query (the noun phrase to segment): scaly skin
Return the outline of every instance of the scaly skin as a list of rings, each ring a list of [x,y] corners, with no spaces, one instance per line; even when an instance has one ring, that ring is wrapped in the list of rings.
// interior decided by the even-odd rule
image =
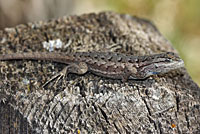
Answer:
[[[37,52],[33,53],[19,53],[0,55],[0,61],[13,60],[45,60],[57,62],[69,65],[58,75],[65,75],[69,73],[83,74],[89,71],[99,76],[101,76],[116,79],[121,79],[125,81],[129,79],[144,79],[150,76],[168,72],[179,68],[184,66],[183,60],[179,58],[177,54],[169,52],[158,54],[142,56],[137,56],[122,54],[111,52],[80,52],[68,54],[62,53],[44,53]]]

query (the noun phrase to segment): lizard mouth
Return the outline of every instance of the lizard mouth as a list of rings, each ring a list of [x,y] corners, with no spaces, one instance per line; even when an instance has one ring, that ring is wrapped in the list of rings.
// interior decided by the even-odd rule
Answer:
[[[172,69],[177,69],[181,67],[184,67],[184,61],[182,60],[178,60],[180,61],[176,61],[169,63],[168,62],[165,66],[166,70],[167,68]]]
[[[173,70],[180,69],[178,68],[184,67],[184,61],[182,60],[177,60],[179,61],[167,62],[158,62],[154,63],[144,66],[141,68],[139,69],[141,70],[137,71],[141,73],[138,73],[138,76],[140,76],[142,80],[143,79],[153,75],[163,74],[169,72]]]
[[[169,72],[173,70],[180,69],[178,68],[184,67],[184,61],[182,60],[178,60],[180,61],[175,61],[170,63],[158,64],[154,65],[156,66],[155,72],[152,68],[152,71],[149,71],[149,75],[163,74]]]

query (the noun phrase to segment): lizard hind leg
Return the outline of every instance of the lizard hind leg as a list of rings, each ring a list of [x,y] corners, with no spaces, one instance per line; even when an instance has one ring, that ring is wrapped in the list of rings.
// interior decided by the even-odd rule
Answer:
[[[86,73],[88,71],[88,67],[86,63],[85,62],[82,62],[78,63],[74,63],[70,64],[67,66],[61,71],[59,73],[55,75],[42,86],[43,88],[51,82],[57,78],[56,83],[55,81],[55,85],[57,85],[58,81],[65,78],[68,74],[69,73],[73,73],[81,75]]]

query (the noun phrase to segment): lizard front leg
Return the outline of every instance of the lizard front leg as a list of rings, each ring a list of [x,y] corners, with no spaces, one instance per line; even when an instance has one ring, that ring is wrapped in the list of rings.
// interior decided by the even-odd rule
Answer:
[[[80,62],[78,63],[74,63],[70,64],[67,66],[61,71],[57,74],[55,75],[42,86],[43,88],[51,82],[57,78],[58,78],[55,83],[56,86],[58,82],[58,81],[65,78],[69,73],[73,73],[81,75],[86,73],[88,70],[88,65],[84,62]]]

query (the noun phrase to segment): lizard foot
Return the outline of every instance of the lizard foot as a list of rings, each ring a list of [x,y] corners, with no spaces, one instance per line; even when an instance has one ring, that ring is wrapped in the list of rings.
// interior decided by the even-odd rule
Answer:
[[[67,73],[72,73],[81,75],[86,73],[88,71],[88,67],[86,63],[85,62],[81,62],[79,63],[75,63],[71,64],[66,67],[61,71],[57,74],[55,75],[42,86],[43,88],[45,87],[51,82],[57,78],[58,78],[55,83],[54,85],[57,85],[59,80],[63,79],[69,74]]]
[[[51,82],[55,80],[57,78],[58,78],[55,83],[56,86],[58,82],[58,81],[65,78],[67,74],[67,71],[68,67],[65,67],[64,69],[57,74],[55,75],[49,80],[44,84],[43,85],[42,87],[44,88],[45,87]]]

